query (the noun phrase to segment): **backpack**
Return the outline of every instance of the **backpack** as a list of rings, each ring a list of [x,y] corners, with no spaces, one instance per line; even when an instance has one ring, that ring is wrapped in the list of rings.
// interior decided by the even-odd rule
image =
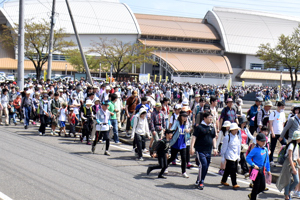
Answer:
[[[277,162],[282,165],[284,162],[286,158],[285,153],[286,155],[286,151],[288,147],[290,144],[286,145],[283,145],[280,150],[278,154],[278,158]],[[298,144],[296,144],[293,149],[293,153],[295,149]]]
[[[269,117],[263,117],[265,116],[265,112],[262,108],[261,112],[262,110],[262,126],[267,126],[269,122]],[[255,114],[254,125],[257,126],[257,122],[258,116],[257,118],[258,115],[258,111],[256,115]]]
[[[132,115],[131,119],[130,120],[130,124],[133,129],[134,122],[137,117],[138,119],[138,120],[140,119],[136,116],[138,115]],[[137,123],[138,123],[138,122],[137,121]]]
[[[86,107],[83,107],[84,113],[85,116],[86,114]],[[90,108],[92,114],[92,105]]]

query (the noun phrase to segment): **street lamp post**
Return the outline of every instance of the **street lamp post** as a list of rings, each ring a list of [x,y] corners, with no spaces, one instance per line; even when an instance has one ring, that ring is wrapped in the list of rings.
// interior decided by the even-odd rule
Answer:
[[[101,78],[101,63],[99,63],[99,78]]]
[[[279,97],[279,101],[281,101],[282,89],[282,72],[281,70],[280,79],[280,84]]]

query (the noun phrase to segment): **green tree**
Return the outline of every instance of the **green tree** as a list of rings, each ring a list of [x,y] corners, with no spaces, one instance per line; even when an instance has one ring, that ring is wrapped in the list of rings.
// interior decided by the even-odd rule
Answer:
[[[66,55],[66,60],[79,72],[85,72],[85,68],[83,62],[80,51],[77,49],[72,49],[64,51],[65,57]],[[100,59],[90,55],[85,55],[89,69],[93,70],[91,71],[95,71],[99,70]],[[101,70],[104,72],[109,70],[108,69],[101,66]]]
[[[42,68],[47,61],[48,61],[50,29],[50,23],[43,19],[41,22],[35,22],[34,19],[25,20],[24,28],[25,30],[25,34],[24,51],[25,57],[29,59],[33,64],[36,70],[37,80],[40,77]],[[18,24],[14,24],[16,28],[9,27],[5,25],[1,25],[2,31],[0,37],[0,41],[5,48],[9,49],[13,47],[17,49],[18,39]],[[54,30],[53,45],[53,53],[60,53],[62,49],[64,49],[76,45],[71,41],[65,41],[64,39],[69,36],[65,33],[64,29],[61,28]]]
[[[277,45],[273,49],[269,43],[265,44],[261,44],[257,53],[258,57],[265,62],[265,67],[269,68],[270,67],[279,69],[283,67],[289,70],[291,80],[291,84],[293,92],[292,95],[292,99],[296,98],[295,97],[295,90],[297,83],[298,78],[297,77],[298,72],[300,68],[300,24],[294,31],[291,35],[287,36],[283,35],[283,34],[279,37]]]
[[[143,44],[139,43],[135,43],[133,44],[129,43],[125,43],[121,41],[116,39],[110,40],[100,38],[98,42],[91,43],[92,47],[90,51],[99,55],[101,64],[105,66],[106,68],[110,69],[110,66],[113,65],[113,71],[116,75],[116,79],[121,72],[127,71],[128,73],[132,69],[132,65],[135,65],[138,69],[143,63],[156,64],[156,63],[152,58],[152,52],[156,49],[152,48],[146,48]]]

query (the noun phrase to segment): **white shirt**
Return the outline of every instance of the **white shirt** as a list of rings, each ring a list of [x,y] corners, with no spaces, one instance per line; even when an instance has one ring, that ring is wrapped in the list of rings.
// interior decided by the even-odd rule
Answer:
[[[285,114],[284,112],[280,112],[280,114],[277,110],[272,112],[271,113],[268,120],[273,121],[273,131],[275,135],[280,135],[283,130],[283,124],[286,120]]]
[[[178,116],[175,112],[173,116],[173,113],[170,118],[169,123],[173,125],[173,124],[177,119],[179,115]],[[175,118],[175,119],[174,120],[174,118]],[[168,127],[167,126],[167,128],[168,128]]]
[[[59,121],[66,121],[66,117],[67,113],[66,109],[62,108],[60,108],[60,109],[59,113],[60,111],[59,117]]]
[[[289,151],[289,150],[293,151],[293,157],[292,155],[293,161],[296,161],[299,157],[299,147],[297,144],[294,151],[294,144],[291,143],[288,148],[286,152],[286,155],[284,156],[288,157]]]
[[[239,138],[237,134],[235,135],[233,135],[230,133],[224,137],[221,151],[221,155],[225,157],[225,159],[229,160],[234,161],[238,160],[240,158],[241,144]],[[230,136],[230,142],[229,139],[229,134]],[[228,142],[229,140],[229,144]]]
[[[77,115],[78,113],[79,115],[79,107],[73,107],[73,113]],[[72,99],[72,105],[77,104],[75,105],[80,105],[80,104],[79,100],[75,99]]]

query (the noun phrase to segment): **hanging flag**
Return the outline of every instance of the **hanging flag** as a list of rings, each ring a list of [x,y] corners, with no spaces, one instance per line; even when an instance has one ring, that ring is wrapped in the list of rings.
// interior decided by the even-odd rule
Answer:
[[[47,72],[48,71],[44,70],[44,81],[46,81]]]
[[[242,87],[245,87],[245,81],[242,81]]]
[[[163,75],[160,75],[159,82],[161,82],[162,76]]]
[[[228,81],[228,83],[227,87],[228,91],[230,91],[231,85],[231,77]]]
[[[106,82],[109,82],[109,78],[107,72],[106,75]]]
[[[168,82],[168,76],[166,76],[166,82]]]
[[[148,83],[150,83],[150,73],[148,73]]]
[[[157,75],[155,75],[154,78],[154,82],[156,82],[156,79]]]

